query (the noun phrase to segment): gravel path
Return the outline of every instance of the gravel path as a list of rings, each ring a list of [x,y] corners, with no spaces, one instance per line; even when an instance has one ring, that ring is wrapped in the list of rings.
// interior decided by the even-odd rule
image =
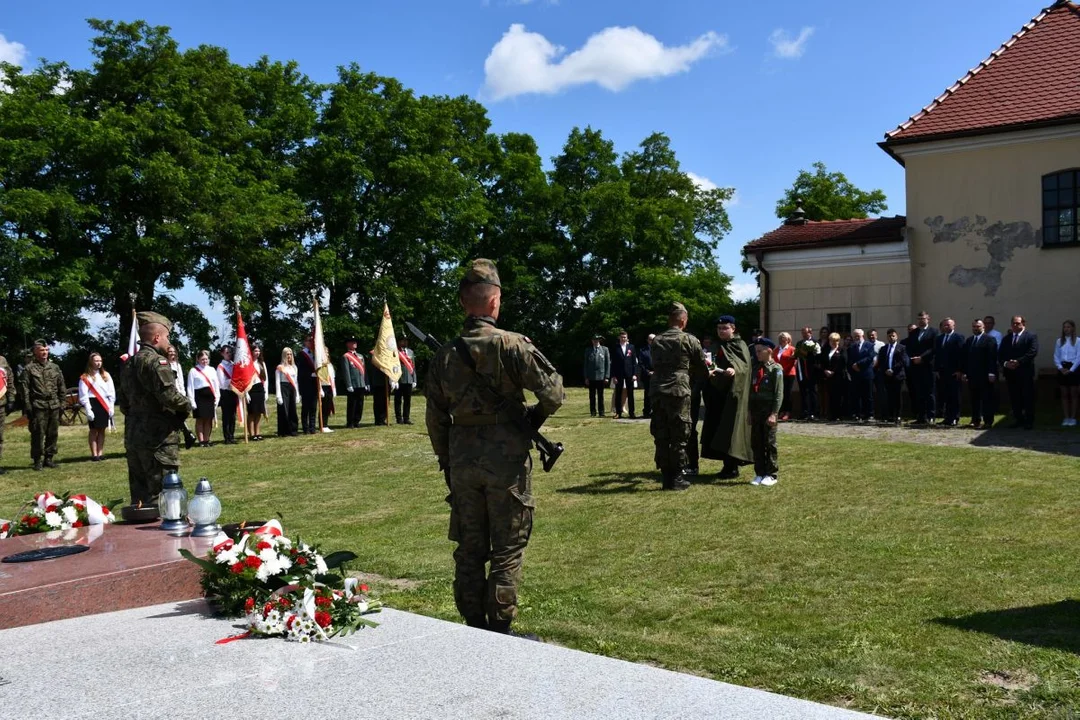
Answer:
[[[813,437],[866,438],[889,442],[899,442],[950,447],[966,447],[993,450],[1027,451],[1080,456],[1080,428],[1074,431],[1040,430],[1029,431],[998,428],[987,430],[976,430],[964,428],[917,428],[847,423],[815,423],[785,422],[780,425],[780,433]]]

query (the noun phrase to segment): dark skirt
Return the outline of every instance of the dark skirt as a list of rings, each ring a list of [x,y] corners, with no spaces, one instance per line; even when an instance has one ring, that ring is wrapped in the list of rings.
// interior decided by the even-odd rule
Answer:
[[[265,384],[261,383],[251,387],[248,393],[247,412],[249,418],[267,414],[266,409],[266,397]]]
[[[101,430],[106,429],[109,425],[109,414],[99,400],[95,397],[91,397],[89,400],[94,416],[94,420],[88,422],[89,429]]]
[[[1072,387],[1080,385],[1080,371],[1071,371],[1071,363],[1067,362],[1062,363],[1063,368],[1070,371],[1063,374],[1059,372],[1058,375],[1058,384],[1062,387]]]
[[[208,387],[200,388],[195,390],[196,409],[194,415],[195,419],[214,419],[216,411],[215,397],[212,389]]]

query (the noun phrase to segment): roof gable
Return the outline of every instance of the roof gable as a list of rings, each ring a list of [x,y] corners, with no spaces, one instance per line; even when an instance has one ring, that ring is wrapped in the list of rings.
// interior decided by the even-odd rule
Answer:
[[[906,219],[903,215],[892,217],[826,221],[808,221],[800,223],[787,223],[744,246],[744,253],[751,254],[755,252],[820,247],[896,242],[903,241]]]
[[[884,146],[958,136],[993,133],[1033,126],[1080,122],[1080,5],[1066,0],[1061,0],[1043,10],[987,58],[910,119],[886,134]]]

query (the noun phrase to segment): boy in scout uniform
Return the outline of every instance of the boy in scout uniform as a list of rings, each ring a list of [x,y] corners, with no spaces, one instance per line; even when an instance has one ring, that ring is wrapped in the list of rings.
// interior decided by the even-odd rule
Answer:
[[[776,433],[777,418],[783,399],[783,370],[773,357],[774,343],[766,337],[759,337],[754,342],[755,359],[751,379],[751,391],[749,401],[749,420],[751,427],[751,440],[755,469],[755,477],[750,484],[770,486],[778,482],[778,459]]]

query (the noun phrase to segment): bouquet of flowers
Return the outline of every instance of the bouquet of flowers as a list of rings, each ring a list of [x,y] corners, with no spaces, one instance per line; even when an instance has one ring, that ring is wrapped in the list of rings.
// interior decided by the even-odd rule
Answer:
[[[10,536],[52,531],[70,530],[87,526],[109,524],[115,521],[115,516],[111,509],[123,501],[118,499],[107,505],[101,505],[84,494],[72,495],[65,493],[59,497],[47,491],[35,495],[33,501],[25,504],[14,521],[0,520],[0,540]]]
[[[197,558],[186,549],[179,552],[204,570],[201,581],[204,592],[225,616],[243,617],[248,621],[250,635],[280,636],[299,641],[324,640],[335,635],[346,634],[366,625],[376,625],[361,618],[361,614],[379,611],[381,604],[369,601],[365,594],[367,588],[337,571],[356,556],[350,552],[336,552],[324,557],[316,548],[284,536],[280,523],[274,520],[252,531],[245,532],[235,541],[223,532],[214,538],[212,547],[205,558]]]
[[[796,345],[795,351],[798,358],[805,358],[809,356],[818,354],[820,352],[820,348],[817,342],[813,340],[800,340]]]

